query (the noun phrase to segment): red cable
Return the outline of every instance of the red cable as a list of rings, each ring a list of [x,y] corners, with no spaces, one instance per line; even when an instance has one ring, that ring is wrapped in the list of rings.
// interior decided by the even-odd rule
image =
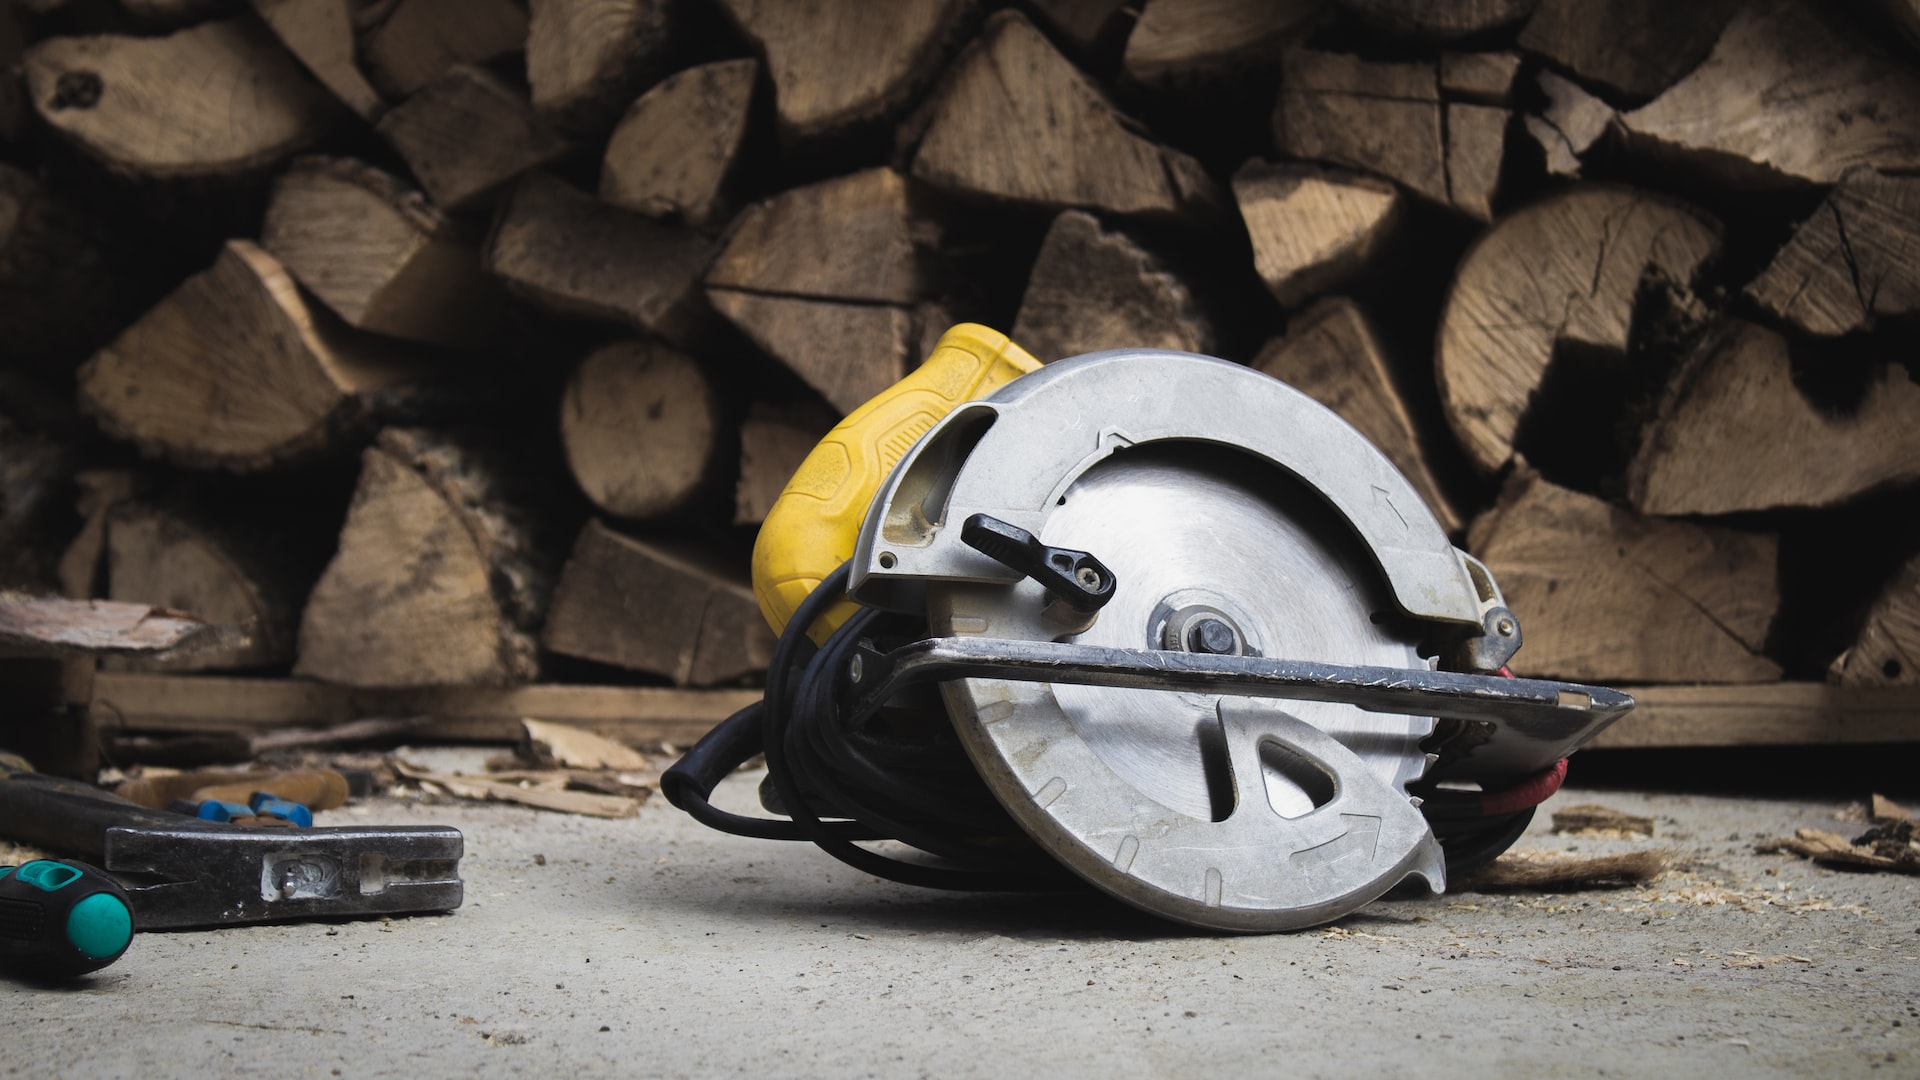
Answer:
[[[1563,758],[1548,768],[1511,787],[1499,791],[1483,793],[1480,799],[1480,814],[1488,817],[1510,814],[1536,806],[1555,793],[1564,783],[1568,769],[1567,759]]]

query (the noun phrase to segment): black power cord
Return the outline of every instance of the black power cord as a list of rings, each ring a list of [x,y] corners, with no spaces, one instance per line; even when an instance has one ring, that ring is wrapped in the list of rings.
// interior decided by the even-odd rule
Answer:
[[[846,591],[849,568],[842,564],[807,597],[792,616],[774,649],[763,699],[725,719],[662,776],[661,789],[669,802],[713,829],[754,838],[809,841],[862,872],[906,884],[955,890],[1052,891],[1077,887],[1081,881],[1033,844],[995,799],[953,736],[944,708],[934,699],[918,709],[889,707],[860,729],[849,728],[838,694],[840,679],[861,643],[902,643],[924,635],[924,627],[902,617],[862,608],[816,649],[807,631]],[[1533,817],[1533,805],[1556,790],[1565,774],[1563,763],[1502,793],[1428,792],[1423,807],[1453,873],[1490,860],[1513,843]],[[765,754],[768,771],[762,803],[788,819],[744,816],[721,810],[709,801],[716,784],[759,752]],[[898,841],[932,859],[901,859],[859,845],[880,840]]]

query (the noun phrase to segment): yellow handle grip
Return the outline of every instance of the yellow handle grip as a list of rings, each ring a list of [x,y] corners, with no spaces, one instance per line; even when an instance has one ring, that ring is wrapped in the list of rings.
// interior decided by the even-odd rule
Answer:
[[[802,601],[840,564],[851,558],[868,505],[890,472],[916,441],[959,404],[985,396],[1019,376],[1039,369],[1042,364],[1003,334],[978,324],[960,324],[946,331],[921,367],[847,416],[811,451],[769,512],[756,539],[752,562],[753,587],[761,611],[776,634],[781,633]],[[809,633],[820,643],[859,608],[844,599],[822,616]]]

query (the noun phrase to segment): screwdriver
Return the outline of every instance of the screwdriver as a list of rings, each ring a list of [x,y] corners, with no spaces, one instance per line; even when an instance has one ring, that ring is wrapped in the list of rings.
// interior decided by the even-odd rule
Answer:
[[[101,871],[85,863],[44,859],[0,868],[0,969],[40,978],[68,978],[106,967],[127,950],[133,929],[128,896],[119,884]]]

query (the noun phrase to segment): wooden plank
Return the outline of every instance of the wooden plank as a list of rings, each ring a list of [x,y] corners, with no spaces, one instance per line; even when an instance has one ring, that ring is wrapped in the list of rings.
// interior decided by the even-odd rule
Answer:
[[[298,679],[189,676],[128,672],[100,672],[95,680],[91,711],[95,721],[105,729],[148,732],[251,732],[340,723],[360,717],[426,716],[430,719],[410,732],[413,738],[509,742],[519,740],[524,717],[589,728],[630,743],[657,739],[688,745],[725,717],[759,699],[760,691],[749,689],[712,690],[548,684],[506,688],[435,688],[412,690],[362,690]]]
[[[1588,743],[1586,749],[1623,749],[1728,746],[1834,745],[1920,742],[1920,687],[1846,687],[1814,682],[1783,682],[1770,684],[1623,686],[1637,701],[1636,709]]]

